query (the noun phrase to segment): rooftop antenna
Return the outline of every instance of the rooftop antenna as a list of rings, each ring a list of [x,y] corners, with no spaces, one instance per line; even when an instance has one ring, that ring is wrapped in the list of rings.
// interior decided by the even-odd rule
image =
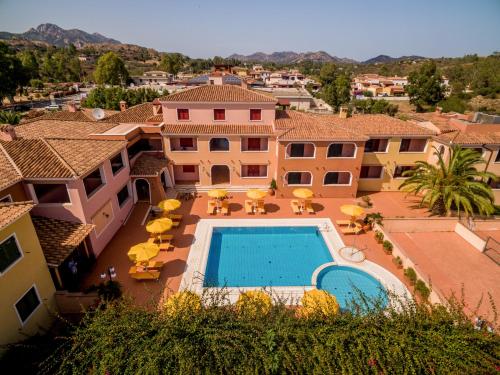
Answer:
[[[94,108],[92,111],[92,117],[93,115],[94,119],[99,120],[103,119],[105,116],[105,112],[100,108]]]

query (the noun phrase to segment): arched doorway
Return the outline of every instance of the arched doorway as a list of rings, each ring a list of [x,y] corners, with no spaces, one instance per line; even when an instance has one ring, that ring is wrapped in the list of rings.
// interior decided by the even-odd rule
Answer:
[[[167,192],[168,187],[172,187],[172,185],[169,172],[165,169],[163,169],[160,174],[160,177],[161,183],[165,192]]]
[[[144,179],[140,178],[142,179],[136,179],[134,185],[135,185],[136,201],[142,201],[151,202],[150,196],[151,197],[150,185],[148,181]]]
[[[228,166],[224,165],[214,165],[211,169],[211,177],[212,185],[225,184],[230,184],[230,170]]]

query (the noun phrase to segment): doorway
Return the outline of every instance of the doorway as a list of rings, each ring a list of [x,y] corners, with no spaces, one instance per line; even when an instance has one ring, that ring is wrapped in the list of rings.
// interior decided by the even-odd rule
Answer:
[[[137,201],[145,201],[150,203],[150,199],[151,195],[149,182],[147,180],[143,179],[138,179],[136,180],[135,181],[135,188]]]
[[[230,184],[230,171],[228,166],[224,165],[214,165],[211,169],[211,177],[212,185],[226,184]]]

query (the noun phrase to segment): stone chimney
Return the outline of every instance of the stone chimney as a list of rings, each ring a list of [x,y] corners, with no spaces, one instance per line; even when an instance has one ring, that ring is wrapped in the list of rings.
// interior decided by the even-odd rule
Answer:
[[[339,118],[340,118],[344,119],[348,117],[348,107],[344,106],[341,106],[339,110]]]
[[[69,101],[67,104],[68,111],[73,113],[77,111],[77,107],[75,102],[73,101]]]
[[[121,111],[125,111],[127,109],[127,105],[126,101],[123,100],[119,102],[120,110]]]
[[[11,141],[17,139],[16,131],[14,126],[7,124],[0,124],[0,140],[5,141]]]
[[[153,105],[153,115],[157,115],[162,113],[162,110],[161,103],[157,97],[156,99],[154,99],[152,103]]]

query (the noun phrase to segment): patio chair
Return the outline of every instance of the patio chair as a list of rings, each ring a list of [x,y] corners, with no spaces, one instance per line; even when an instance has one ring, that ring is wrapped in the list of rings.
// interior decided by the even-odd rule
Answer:
[[[165,243],[160,243],[159,247],[160,251],[166,251],[173,250],[174,248],[174,246],[168,242],[163,242]]]
[[[253,208],[253,202],[250,200],[245,200],[245,212],[248,214],[252,214],[254,213]]]
[[[354,226],[350,226],[346,228],[342,228],[340,229],[343,234],[356,234],[360,233],[363,229],[362,226],[356,223]]]
[[[156,270],[148,270],[140,269],[136,266],[132,266],[129,270],[129,275],[133,278],[137,280],[158,280],[160,276],[160,271]]]
[[[312,201],[310,200],[305,200],[305,210],[310,214],[315,214],[315,211],[312,206]]]
[[[215,214],[216,204],[214,201],[208,201],[208,203],[207,214],[211,215]]]
[[[261,214],[266,214],[266,212],[264,204],[264,200],[258,200],[257,203],[257,211]]]
[[[173,240],[174,236],[170,234],[160,234],[158,237],[159,241],[164,242],[171,242]]]
[[[182,220],[183,216],[182,214],[169,214],[167,217],[171,219],[172,221],[176,221],[180,222]]]
[[[224,215],[229,215],[229,202],[227,200],[223,200],[221,204],[221,213]]]
[[[292,210],[294,214],[301,214],[301,210],[300,209],[298,200],[293,200],[290,202]]]
[[[155,269],[161,269],[165,264],[165,262],[156,260],[157,261],[150,260],[147,266],[148,270]]]
[[[351,225],[352,221],[348,220],[336,220],[336,224],[340,226],[347,226]]]

